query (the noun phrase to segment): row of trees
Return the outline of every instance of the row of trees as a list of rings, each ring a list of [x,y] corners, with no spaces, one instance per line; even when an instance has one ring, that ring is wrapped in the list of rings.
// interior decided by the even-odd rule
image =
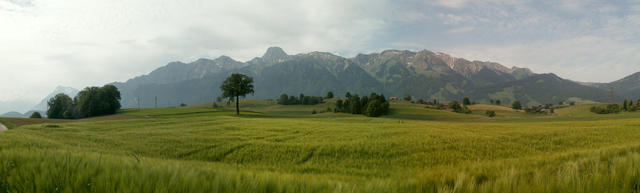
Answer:
[[[47,115],[49,118],[60,119],[74,119],[97,116],[115,114],[121,106],[120,101],[121,98],[120,93],[116,87],[112,85],[107,85],[103,87],[88,87],[78,93],[76,97],[73,99],[67,95],[62,93],[58,94],[47,102],[48,106]]]
[[[591,112],[599,114],[619,113],[623,111],[634,112],[632,111],[637,111],[639,107],[638,106],[637,104],[640,104],[640,98],[634,106],[633,102],[630,100],[625,100],[622,105],[618,104],[609,104],[605,106],[594,106],[590,108]]]
[[[609,104],[605,106],[595,106],[591,107],[590,111],[594,113],[601,114],[619,113],[623,110],[622,109],[619,104]]]
[[[637,105],[634,105],[632,100],[624,100],[622,109],[625,111],[637,111],[638,109],[638,105],[640,105],[640,98],[637,102]]]
[[[304,94],[300,94],[299,97],[291,96],[286,95],[288,94],[282,94],[278,100],[278,104],[285,105],[314,105],[319,104],[323,102],[323,97],[315,96],[305,96]],[[330,97],[333,97],[332,93]]]
[[[374,117],[385,115],[389,113],[389,103],[386,99],[384,95],[379,95],[375,93],[370,94],[368,97],[366,96],[361,97],[356,94],[352,95],[348,92],[345,97],[345,100],[340,99],[336,101],[335,112],[342,112],[354,114],[363,114],[367,116]]]

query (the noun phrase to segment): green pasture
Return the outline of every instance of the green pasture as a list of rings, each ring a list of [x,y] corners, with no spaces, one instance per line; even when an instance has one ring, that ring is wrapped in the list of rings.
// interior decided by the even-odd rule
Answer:
[[[177,108],[129,109],[112,116],[72,121],[19,119],[3,119],[2,123],[13,124],[11,130],[0,133],[0,192],[399,192],[640,192],[640,113],[629,112],[609,115],[600,115],[589,112],[590,105],[567,106],[550,115],[534,115],[496,105],[472,105],[473,114],[461,114],[428,108],[424,105],[401,102],[391,103],[392,114],[378,118],[331,112],[333,100],[325,104],[283,106],[271,101],[241,101],[241,116],[236,116],[232,105],[223,104],[214,110],[211,104]],[[498,116],[491,118],[484,115],[485,110],[495,110]]]

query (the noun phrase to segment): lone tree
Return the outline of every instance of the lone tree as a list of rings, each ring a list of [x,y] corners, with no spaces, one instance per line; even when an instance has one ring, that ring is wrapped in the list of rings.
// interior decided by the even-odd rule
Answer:
[[[239,116],[239,98],[240,96],[244,97],[248,94],[254,94],[253,78],[250,77],[243,74],[238,74],[234,73],[226,79],[220,87],[223,92],[222,97],[227,98],[231,101],[235,100],[236,104],[236,112]]]
[[[39,112],[35,112],[31,114],[30,118],[39,118],[37,119],[42,118],[42,116]]]
[[[332,99],[334,96],[333,92],[329,91],[328,92],[325,98],[330,99]]]
[[[471,101],[470,100],[468,97],[465,97],[463,100],[463,105],[471,105]]]

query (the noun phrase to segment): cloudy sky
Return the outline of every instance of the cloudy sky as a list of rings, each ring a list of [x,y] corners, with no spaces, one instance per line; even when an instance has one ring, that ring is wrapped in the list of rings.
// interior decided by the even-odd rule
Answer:
[[[237,60],[245,61],[262,54],[270,46],[280,46],[291,54],[313,51],[326,51],[349,57],[359,53],[378,52],[385,49],[431,50],[469,59],[499,62],[507,66],[527,67],[536,72],[553,72],[563,77],[580,81],[606,82],[615,80],[640,70],[640,3],[636,0],[550,0],[546,1],[522,0],[428,0],[421,1],[403,0],[319,0],[315,1],[295,0],[273,0],[267,1],[245,0],[89,0],[0,0],[0,104],[20,104],[24,106],[37,102],[59,85],[80,88],[128,79],[146,73],[171,61],[192,61],[200,57],[211,58],[227,55]]]

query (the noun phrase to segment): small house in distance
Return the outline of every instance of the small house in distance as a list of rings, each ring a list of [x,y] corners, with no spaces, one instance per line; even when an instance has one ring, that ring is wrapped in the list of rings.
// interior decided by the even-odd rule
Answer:
[[[390,102],[391,101],[395,101],[398,100],[398,97],[389,97]]]

